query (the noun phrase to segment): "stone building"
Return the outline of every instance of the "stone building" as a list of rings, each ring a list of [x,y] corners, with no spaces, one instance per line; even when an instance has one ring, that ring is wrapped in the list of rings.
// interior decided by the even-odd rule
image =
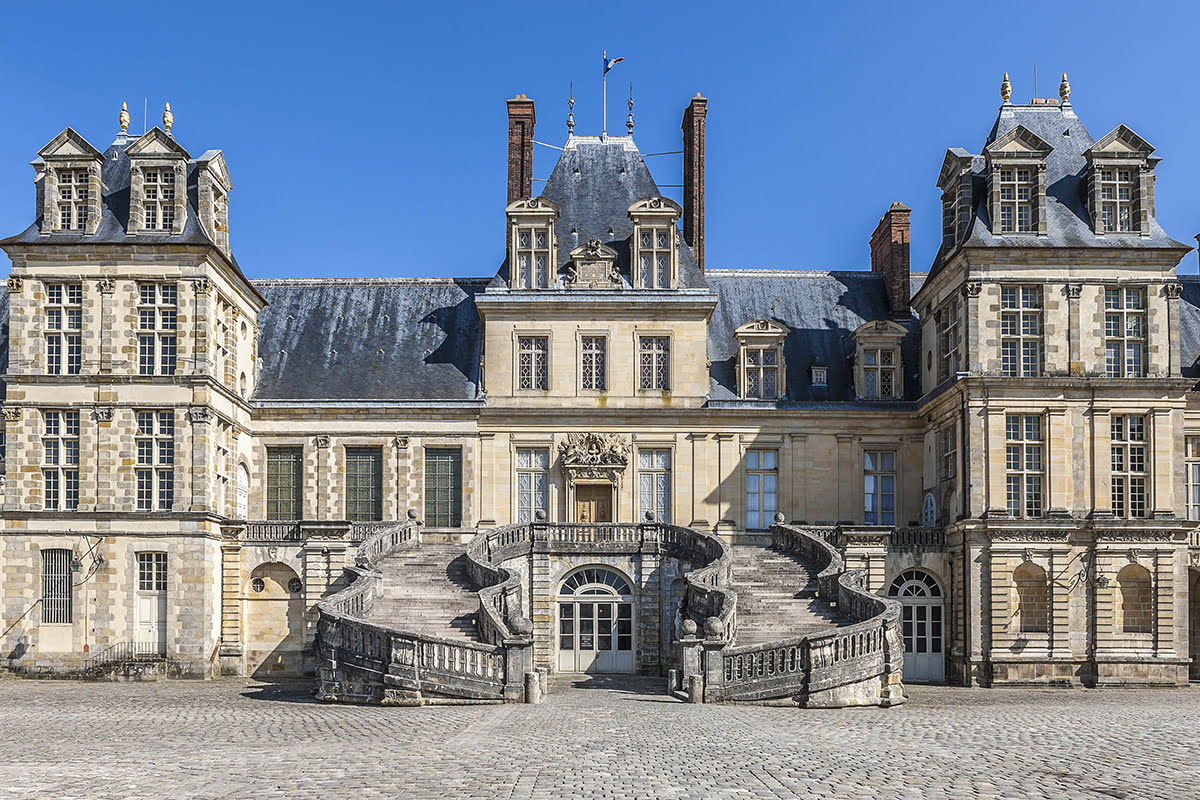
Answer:
[[[943,198],[943,244],[928,273],[909,271],[909,208],[893,202],[870,238],[869,272],[722,269],[704,262],[705,99],[697,95],[683,112],[683,205],[663,196],[631,136],[569,135],[540,194],[533,194],[534,101],[520,95],[508,101],[507,237],[479,278],[248,280],[230,249],[230,176],[220,150],[192,156],[172,134],[173,119],[137,137],[122,130],[103,152],[68,127],[37,153],[33,225],[0,243],[13,262],[3,314],[5,456],[0,653],[7,669],[22,673],[127,669],[157,663],[180,675],[311,671],[323,597],[346,591],[364,557],[409,594],[383,592],[373,614],[434,631],[416,646],[487,637],[479,565],[462,567],[463,547],[491,532],[529,528],[527,550],[493,559],[516,576],[508,634],[531,643],[531,669],[657,673],[686,668],[689,614],[725,645],[810,635],[837,610],[808,597],[820,566],[771,554],[788,529],[828,543],[869,593],[897,600],[905,679],[961,683],[1184,684],[1200,637],[1200,457],[1200,280],[1175,273],[1189,247],[1170,238],[1155,221],[1155,149],[1124,125],[1095,140],[1074,113],[1065,76],[1059,99],[1012,105],[1006,76],[999,113],[978,154],[950,148],[937,179]],[[698,558],[666,543],[683,529],[732,552],[732,576],[714,580],[739,595],[737,626],[711,631],[686,584]],[[377,563],[377,542],[411,513],[422,521],[419,553]],[[801,583],[785,593],[765,577],[790,568]]]

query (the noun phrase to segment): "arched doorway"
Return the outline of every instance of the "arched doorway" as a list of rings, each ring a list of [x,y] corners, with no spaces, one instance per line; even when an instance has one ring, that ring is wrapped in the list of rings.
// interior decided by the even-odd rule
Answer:
[[[258,565],[252,572],[246,590],[246,673],[261,677],[275,675],[297,675],[303,673],[304,621],[303,585],[296,573],[284,563],[271,562]]]
[[[562,672],[629,673],[634,671],[633,611],[633,594],[629,580],[614,570],[603,567],[586,567],[570,573],[560,584],[557,598],[558,618],[558,670]]]
[[[943,595],[935,577],[922,570],[906,570],[891,583],[888,595],[902,603],[902,625],[905,648],[904,663],[904,681],[923,682],[944,681]]]
[[[1188,571],[1189,581],[1189,653],[1192,660],[1189,670],[1189,680],[1200,680],[1200,570],[1191,567]]]

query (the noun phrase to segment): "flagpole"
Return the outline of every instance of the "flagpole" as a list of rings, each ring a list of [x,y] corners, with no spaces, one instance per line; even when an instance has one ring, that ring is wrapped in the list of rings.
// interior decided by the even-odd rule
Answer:
[[[607,58],[606,49],[603,54],[604,71],[602,75],[602,101],[603,105],[602,114],[602,139],[606,139],[607,131],[607,101],[606,86]]]

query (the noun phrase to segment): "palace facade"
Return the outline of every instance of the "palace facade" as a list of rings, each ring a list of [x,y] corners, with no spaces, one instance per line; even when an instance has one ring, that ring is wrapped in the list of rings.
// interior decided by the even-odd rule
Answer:
[[[248,279],[230,249],[230,174],[221,150],[192,155],[174,136],[169,108],[162,127],[133,136],[124,111],[115,141],[100,150],[68,127],[36,154],[33,224],[0,243],[13,264],[3,308],[4,507],[0,549],[3,667],[22,674],[86,671],[99,654],[162,657],[172,675],[269,674],[312,670],[317,601],[343,587],[359,543],[390,522],[420,517],[425,541],[464,545],[481,531],[540,521],[596,526],[657,520],[752,544],[778,521],[822,531],[874,592],[904,605],[905,679],[974,684],[1185,684],[1200,647],[1200,360],[1200,280],[1176,272],[1189,247],[1171,238],[1155,220],[1155,149],[1124,124],[1094,139],[1074,110],[1065,76],[1059,99],[1012,104],[1010,86],[979,152],[950,148],[935,179],[943,200],[942,248],[926,273],[909,270],[910,209],[893,202],[870,237],[870,271],[739,270],[705,263],[705,99],[697,95],[683,112],[683,204],[664,197],[631,136],[569,136],[540,195],[533,192],[534,101],[520,95],[508,101],[507,235],[478,279]],[[553,603],[583,576],[616,586],[596,565],[645,590],[644,557],[559,554],[525,576],[536,663],[574,670],[582,644]],[[665,671],[678,628],[669,571],[655,578],[660,618],[635,610],[637,644],[613,642],[586,664],[614,671]]]

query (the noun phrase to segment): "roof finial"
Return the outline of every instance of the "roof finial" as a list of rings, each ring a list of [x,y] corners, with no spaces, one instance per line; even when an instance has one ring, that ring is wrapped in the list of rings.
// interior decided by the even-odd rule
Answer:
[[[170,134],[173,126],[174,118],[169,102],[166,102],[162,118],[164,129],[166,133]]]
[[[1059,95],[1063,105],[1069,105],[1069,97],[1071,93],[1071,89],[1066,71],[1062,75],[1062,81],[1059,88]]]
[[[1012,85],[1009,78],[1009,74],[1005,71],[1000,89],[1002,100],[1005,104],[1009,103],[1012,93]]]
[[[629,112],[627,118],[626,125],[629,137],[630,135],[631,137],[634,129],[634,118],[633,113],[634,103],[632,87],[632,83],[629,83],[629,89],[630,93],[628,101],[628,106]]]
[[[122,134],[126,134],[130,123],[130,116],[127,107],[127,103],[123,100],[121,111],[119,115],[119,120],[120,130]]]
[[[573,135],[575,124],[573,113],[574,100],[573,95],[573,81],[570,85],[568,104],[569,111],[566,123],[569,137]]]

